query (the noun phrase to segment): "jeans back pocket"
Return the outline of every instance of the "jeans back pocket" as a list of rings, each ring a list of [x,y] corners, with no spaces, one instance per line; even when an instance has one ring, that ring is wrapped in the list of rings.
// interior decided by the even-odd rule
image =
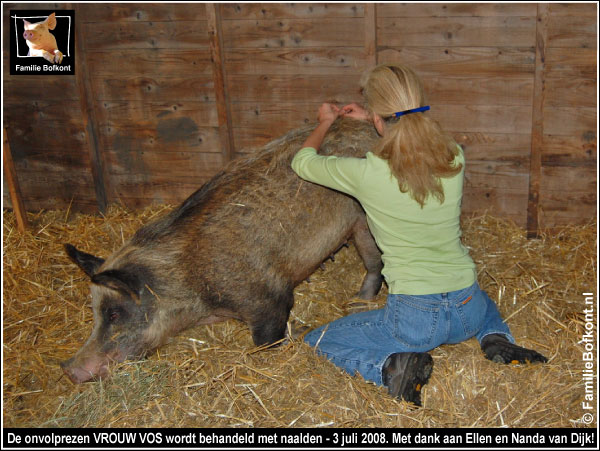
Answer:
[[[390,295],[385,308],[384,321],[394,338],[405,346],[422,349],[427,348],[427,350],[432,349],[441,343],[434,343],[434,339],[440,318],[440,307],[420,302],[415,296],[395,295]]]
[[[484,323],[487,307],[486,301],[482,295],[481,290],[477,290],[463,300],[456,303],[455,306],[456,311],[461,321],[463,329],[465,335],[463,341],[473,336],[480,330]]]

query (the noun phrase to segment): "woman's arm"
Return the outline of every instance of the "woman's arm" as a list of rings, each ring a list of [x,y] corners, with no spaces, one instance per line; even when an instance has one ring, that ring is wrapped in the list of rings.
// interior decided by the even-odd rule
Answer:
[[[317,153],[330,126],[341,113],[340,109],[333,105],[324,103],[319,110],[319,124],[304,142],[301,149],[293,158],[291,164],[292,169],[303,179],[353,195],[361,181],[364,168],[364,159],[317,155]]]
[[[327,103],[323,103],[319,110],[318,116],[319,124],[313,131],[305,141],[302,146],[302,148],[309,147],[319,150],[319,149],[328,130],[332,124],[340,114],[341,110],[335,105]]]

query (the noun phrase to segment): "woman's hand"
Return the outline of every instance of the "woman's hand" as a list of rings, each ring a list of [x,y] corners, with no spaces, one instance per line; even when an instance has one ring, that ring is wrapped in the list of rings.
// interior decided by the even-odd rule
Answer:
[[[371,121],[372,120],[369,112],[357,104],[356,103],[352,103],[345,106],[341,108],[341,115],[359,120]]]
[[[341,113],[341,109],[334,105],[329,103],[323,103],[319,109],[318,116],[319,124],[308,137],[302,146],[303,147],[312,147],[318,150],[322,143],[325,135],[330,127]]]
[[[319,109],[318,116],[318,121],[321,123],[328,123],[330,124],[334,122],[341,113],[341,109],[335,105],[330,103],[323,103]]]

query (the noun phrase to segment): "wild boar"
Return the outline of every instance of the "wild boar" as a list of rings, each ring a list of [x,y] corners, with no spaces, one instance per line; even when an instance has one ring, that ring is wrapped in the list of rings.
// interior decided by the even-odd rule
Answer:
[[[57,20],[53,12],[45,21],[32,24],[24,19],[24,31],[23,36],[29,48],[29,55],[34,56],[40,56],[53,64],[62,62],[63,58],[63,53],[59,51],[55,37],[49,30],[54,30],[57,24]]]
[[[108,363],[140,356],[162,344],[168,338],[189,327],[234,318],[247,323],[257,346],[274,343],[284,337],[288,317],[294,302],[293,289],[310,275],[329,256],[352,237],[367,270],[358,297],[365,299],[374,298],[382,284],[380,252],[368,229],[364,212],[355,200],[341,193],[300,180],[290,168],[290,161],[314,127],[308,126],[291,132],[249,155],[237,158],[169,214],[141,228],[118,250],[105,260],[66,245],[67,254],[90,277],[94,323],[93,333],[75,356],[60,365],[74,383],[108,376]],[[350,119],[337,119],[325,139],[320,153],[360,157],[373,147],[377,134],[370,124]]]

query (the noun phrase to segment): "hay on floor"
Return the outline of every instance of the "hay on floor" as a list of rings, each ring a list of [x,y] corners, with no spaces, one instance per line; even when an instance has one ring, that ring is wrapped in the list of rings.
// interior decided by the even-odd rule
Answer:
[[[93,323],[87,279],[63,252],[62,243],[71,242],[87,252],[106,257],[141,225],[170,209],[166,205],[135,212],[112,206],[105,217],[56,211],[28,215],[33,227],[24,235],[17,233],[13,213],[4,212],[4,318],[4,427],[325,427],[562,427],[587,426],[578,422],[584,412],[581,405],[586,391],[581,339],[585,331],[585,292],[596,292],[596,223],[568,227],[533,240],[526,240],[524,231],[510,222],[487,215],[464,219],[464,240],[478,266],[480,283],[496,301],[519,344],[538,350],[549,358],[549,364],[505,366],[485,360],[475,339],[456,345],[446,345],[431,351],[436,365],[431,379],[423,391],[423,408],[417,409],[389,397],[384,389],[342,372],[298,340],[273,349],[256,350],[246,326],[235,320],[185,331],[142,361],[130,361],[114,366],[112,379],[75,386],[61,373],[59,362],[73,355],[89,335]],[[353,246],[348,247],[295,290],[296,303],[290,319],[313,328],[356,310],[355,295],[365,271]],[[385,302],[385,290],[366,308],[380,308]]]

